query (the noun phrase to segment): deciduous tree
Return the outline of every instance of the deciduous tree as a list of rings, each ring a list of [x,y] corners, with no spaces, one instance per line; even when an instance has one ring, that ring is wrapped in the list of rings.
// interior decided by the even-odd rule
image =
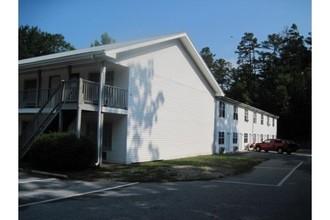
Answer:
[[[91,42],[91,47],[103,45],[115,43],[116,41],[115,39],[108,35],[109,34],[105,32],[101,35],[101,39],[100,41],[96,40],[92,43]]]
[[[23,59],[56,53],[67,51],[76,49],[70,43],[66,42],[64,36],[61,34],[52,34],[42,31],[37,27],[31,27],[27,25],[19,27],[19,59]]]

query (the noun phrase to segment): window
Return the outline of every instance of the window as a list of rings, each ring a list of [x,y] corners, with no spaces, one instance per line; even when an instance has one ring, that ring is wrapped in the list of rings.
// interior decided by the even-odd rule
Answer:
[[[224,144],[225,133],[223,132],[219,132],[219,136],[218,143],[219,145]]]
[[[237,144],[238,137],[238,133],[234,132],[233,135],[233,144]]]
[[[267,126],[271,125],[270,124],[269,120],[269,116],[267,116]]]
[[[265,115],[261,114],[261,125],[263,125],[264,121],[264,116]]]
[[[261,141],[263,141],[263,134],[261,134]]]
[[[238,107],[237,106],[233,106],[234,110],[233,117],[234,120],[238,120]]]
[[[106,75],[105,84],[108,85],[112,86],[114,83],[114,71],[109,71],[111,72],[106,72]],[[100,73],[96,72],[98,73],[89,73],[89,80],[95,82],[99,83],[100,79]]]
[[[275,120],[276,119],[272,118],[272,125],[274,128],[275,124]]]
[[[254,112],[253,117],[253,123],[257,123],[257,114],[258,113]]]
[[[37,79],[30,79],[24,81],[24,90],[25,90],[23,94],[23,106],[28,108],[29,107],[35,107],[35,106],[37,103]]]
[[[257,142],[256,141],[256,134],[253,134],[253,143]]]
[[[244,118],[247,123],[249,121],[248,116],[248,110],[246,108],[245,111]]]
[[[267,139],[263,142],[265,143],[269,143],[272,142],[268,139]]]
[[[69,75],[69,79],[72,80],[74,80],[79,79],[80,75],[80,73],[70,73]]]
[[[248,134],[246,133],[244,133],[244,143],[248,143]]]
[[[24,83],[24,90],[36,90],[37,88],[37,79],[28,79],[30,80],[25,80]]]
[[[225,103],[221,101],[220,100],[219,107],[219,117],[225,117]]]

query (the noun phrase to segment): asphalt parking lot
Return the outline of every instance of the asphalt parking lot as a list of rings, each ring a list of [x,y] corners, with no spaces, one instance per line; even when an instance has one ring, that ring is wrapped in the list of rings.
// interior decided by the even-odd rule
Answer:
[[[209,181],[178,182],[168,183],[121,183],[115,182],[101,183],[65,180],[47,177],[29,175],[24,173],[20,173],[19,184],[19,219],[26,219],[311,219],[311,156],[307,154],[297,155],[281,155],[273,153],[262,153],[250,152],[243,155],[249,157],[264,157],[270,159],[255,167],[251,172],[242,175]]]
[[[21,172],[19,174],[19,208],[42,204],[52,202],[83,196],[91,195],[105,191],[117,189],[130,186],[137,184],[137,183],[106,182],[99,182],[101,183],[69,180],[64,180],[51,177],[46,177],[28,174]]]

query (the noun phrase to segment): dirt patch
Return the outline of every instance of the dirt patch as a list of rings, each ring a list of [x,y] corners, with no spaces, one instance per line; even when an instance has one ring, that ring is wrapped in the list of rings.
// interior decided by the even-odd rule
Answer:
[[[205,166],[198,166],[186,165],[183,165],[179,166],[173,166],[172,170],[170,172],[175,176],[178,181],[187,180],[192,180],[211,179],[215,179],[224,177],[223,173],[211,167]]]
[[[209,155],[205,156],[200,156],[173,160],[150,162],[128,165],[108,164],[104,163],[101,167],[96,167],[81,171],[75,171],[59,172],[66,175],[72,179],[77,179],[87,181],[114,181],[137,182],[161,182],[182,181],[205,180],[217,179],[228,176],[237,175],[249,171],[256,165],[263,161],[263,159],[249,158],[243,157],[240,155]]]

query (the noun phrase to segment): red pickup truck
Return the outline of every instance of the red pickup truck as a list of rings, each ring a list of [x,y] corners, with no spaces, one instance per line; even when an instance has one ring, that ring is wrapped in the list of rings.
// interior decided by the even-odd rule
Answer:
[[[256,143],[254,149],[259,152],[262,150],[266,151],[264,152],[272,151],[276,151],[280,154],[281,154],[285,151],[288,155],[289,154],[298,150],[299,148],[298,144],[292,141],[279,139],[266,139],[266,140],[260,143]]]

